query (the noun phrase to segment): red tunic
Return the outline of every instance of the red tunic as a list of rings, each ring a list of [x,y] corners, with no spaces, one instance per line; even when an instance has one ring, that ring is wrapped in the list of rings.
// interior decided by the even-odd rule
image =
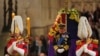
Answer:
[[[17,47],[22,49],[26,52],[23,53],[27,53],[28,52],[27,47],[27,43],[23,42],[21,43],[17,43],[16,47],[17,45]]]
[[[98,56],[98,44],[92,42],[88,45],[88,49],[96,52],[96,56]],[[80,45],[77,45],[76,50],[80,49],[85,43],[84,40],[83,42],[82,40]],[[83,56],[83,53],[82,54]]]
[[[19,44],[17,43],[16,47],[17,45],[17,47],[22,49],[26,52],[23,53],[27,53],[28,52],[27,47],[27,43],[23,42]],[[7,48],[9,48],[15,40],[16,42],[17,40],[18,39],[12,38],[7,42]],[[14,53],[16,53],[15,49],[13,52]]]
[[[85,43],[84,41],[81,41],[81,44],[77,45],[76,50],[80,49]]]
[[[16,39],[15,38],[11,38],[7,43],[7,47],[8,49],[10,45],[11,46],[14,41],[16,41]]]
[[[92,50],[96,52],[96,56],[98,56],[98,44],[92,42],[92,43],[89,44],[88,47],[89,50]]]

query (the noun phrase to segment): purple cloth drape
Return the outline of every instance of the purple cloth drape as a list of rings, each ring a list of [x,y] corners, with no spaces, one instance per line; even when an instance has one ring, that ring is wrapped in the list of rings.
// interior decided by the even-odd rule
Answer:
[[[73,39],[72,38],[71,43],[69,50],[68,56],[76,56],[75,51],[76,53],[76,41],[77,40]]]
[[[53,42],[50,41],[48,48],[48,56],[55,56],[55,54],[53,46]]]
[[[74,20],[72,20],[68,18],[67,21],[67,30],[69,34],[70,41],[71,43],[70,42],[69,55],[67,56],[76,56],[75,51],[76,53],[76,40],[78,40],[79,39],[77,35],[78,26],[78,22],[77,22]]]

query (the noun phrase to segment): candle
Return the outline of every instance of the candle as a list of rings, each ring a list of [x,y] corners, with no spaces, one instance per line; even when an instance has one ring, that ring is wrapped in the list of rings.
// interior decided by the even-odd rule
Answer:
[[[30,19],[31,18],[27,17],[27,35],[30,36]]]

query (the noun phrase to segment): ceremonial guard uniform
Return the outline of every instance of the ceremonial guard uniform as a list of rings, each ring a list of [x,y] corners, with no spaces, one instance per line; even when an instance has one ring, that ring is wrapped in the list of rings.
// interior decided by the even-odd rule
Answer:
[[[28,52],[27,47],[27,42],[23,41],[27,39],[24,39],[21,35],[23,32],[23,24],[21,16],[14,16],[13,21],[12,19],[11,32],[12,36],[11,37],[8,41],[7,44],[7,50],[6,48],[7,54],[6,52],[5,56],[7,55],[18,56],[22,55],[20,56],[26,56],[24,55]]]
[[[91,28],[86,17],[82,16],[80,19],[78,27],[78,37],[82,40],[77,40],[76,43],[77,46],[76,51],[76,56],[98,56],[98,40],[94,39],[91,38],[92,32]]]
[[[78,40],[77,42],[76,55],[79,56],[98,56],[98,40],[88,39],[86,40],[88,41],[82,40]]]

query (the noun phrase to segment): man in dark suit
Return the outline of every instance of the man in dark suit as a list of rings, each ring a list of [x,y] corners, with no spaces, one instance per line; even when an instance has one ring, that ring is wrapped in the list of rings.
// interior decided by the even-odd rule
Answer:
[[[42,53],[44,53],[46,56],[47,48],[46,50],[44,43],[43,45],[43,41],[39,38],[41,37],[36,37],[35,41],[33,41],[32,45],[31,50],[34,56],[37,56],[41,54]]]

